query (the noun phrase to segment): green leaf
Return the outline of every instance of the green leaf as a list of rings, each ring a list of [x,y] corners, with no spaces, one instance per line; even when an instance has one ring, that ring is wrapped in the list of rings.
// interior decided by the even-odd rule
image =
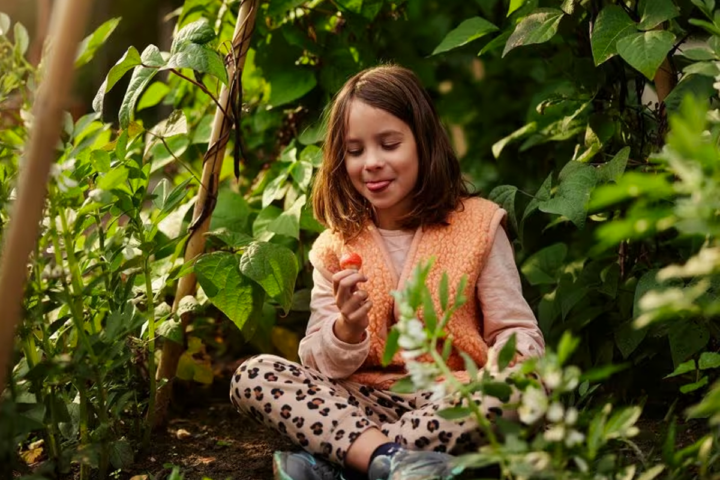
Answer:
[[[287,315],[292,302],[295,284],[299,268],[296,256],[291,250],[283,246],[265,242],[257,242],[250,245],[243,254],[240,260],[240,272],[244,275],[261,285],[267,294],[278,302]]]
[[[673,362],[675,366],[677,366],[703,349],[709,343],[710,335],[707,326],[694,320],[684,319],[677,319],[670,328],[668,335]]]
[[[594,62],[596,66],[600,65],[617,54],[617,42],[627,36],[637,32],[636,24],[619,5],[608,5],[600,12],[594,26],[591,36],[591,44]]]
[[[198,72],[210,74],[220,80],[223,84],[227,84],[228,78],[223,59],[218,52],[207,46],[194,43],[187,43],[182,46],[180,50],[171,55],[163,69],[180,69],[187,68]]]
[[[612,181],[617,182],[623,174],[626,168],[627,163],[629,159],[631,148],[628,146],[622,149],[615,155],[611,161],[600,166],[597,171],[598,182],[610,182]]]
[[[297,184],[301,191],[306,192],[310,186],[311,182],[312,182],[313,166],[312,164],[304,161],[298,161],[293,164],[290,171],[291,175]]]
[[[188,132],[187,120],[183,111],[181,110],[174,110],[168,118],[163,120],[150,130],[153,135],[164,138],[168,138],[179,135],[186,135]]]
[[[443,272],[439,286],[439,294],[440,304],[443,312],[447,312],[449,301],[449,280],[447,272]]]
[[[588,165],[571,161],[564,167],[559,176],[560,184],[554,197],[539,204],[539,208],[542,212],[562,215],[574,223],[581,230],[585,224],[590,196],[597,182],[597,174],[594,168]]]
[[[211,302],[216,306],[241,330],[253,313],[261,311],[264,298],[264,294],[262,288],[254,282],[240,273],[238,257],[233,254],[225,252],[215,252],[200,257],[195,265],[194,271],[201,286]]]
[[[636,406],[621,409],[609,418],[605,426],[604,433],[605,437],[609,439],[614,438],[619,438],[625,436],[629,428],[633,426],[639,418],[642,412],[642,408]]]
[[[649,32],[637,33],[626,36],[617,42],[617,49],[620,56],[631,66],[645,75],[649,80],[653,80],[656,72],[672,48],[675,40],[675,35],[668,31],[647,31]]]
[[[161,336],[181,345],[184,343],[184,333],[181,322],[172,318],[167,318],[158,328],[156,332],[159,336]]]
[[[267,230],[274,233],[288,236],[299,239],[299,226],[302,209],[306,202],[306,196],[304,195],[298,198],[292,206],[281,214],[267,226]]]
[[[513,33],[508,40],[502,55],[504,57],[512,50],[517,47],[532,44],[536,44],[545,42],[551,39],[556,33],[560,22],[564,15],[562,10],[550,8],[539,8],[529,15],[518,24]]]
[[[651,198],[662,198],[671,196],[675,193],[672,186],[664,175],[656,174],[645,174],[635,171],[628,171],[620,178],[616,184],[606,184],[595,189],[592,194],[592,198],[589,209],[597,211],[627,200],[644,196]]]
[[[211,231],[206,234],[208,237],[215,238],[224,245],[233,248],[241,248],[251,244],[255,240],[251,236],[245,233],[228,230],[229,229],[223,227],[223,228],[216,229]]]
[[[434,333],[437,327],[438,323],[437,313],[436,313],[434,304],[431,296],[427,288],[424,288],[423,295],[423,319],[426,327],[429,331]]]
[[[275,19],[278,19],[283,17],[290,11],[298,7],[304,3],[304,0],[270,0],[268,8],[267,15]]]
[[[188,24],[175,34],[171,48],[171,54],[175,54],[187,46],[188,43],[199,45],[204,45],[215,39],[215,33],[208,20],[204,18]]]
[[[508,401],[512,393],[512,389],[510,385],[505,382],[491,381],[486,381],[482,383],[482,390],[484,394],[494,397],[498,399],[504,403]]]
[[[397,328],[392,328],[388,334],[386,342],[385,350],[383,354],[382,363],[383,366],[387,366],[391,363],[392,359],[399,348],[399,344],[398,344],[400,333]]]
[[[680,392],[684,394],[692,392],[697,390],[709,384],[709,378],[706,376],[704,376],[698,381],[690,384],[684,385],[680,387]]]
[[[139,53],[135,47],[130,47],[120,59],[110,70],[106,78],[96,94],[92,104],[94,111],[98,112],[102,112],[103,105],[105,96],[128,71],[141,64],[142,60]]]
[[[75,62],[75,68],[79,68],[89,62],[94,56],[97,51],[107,40],[114,31],[122,18],[117,17],[107,21],[104,23],[82,41],[79,46]]]
[[[192,177],[186,179],[174,188],[167,179],[162,179],[152,193],[158,196],[153,201],[156,207],[164,213],[167,213],[173,210],[185,199],[187,192],[186,186],[194,179]]]
[[[107,172],[107,174],[100,176],[96,187],[103,190],[111,190],[120,187],[127,181],[129,173],[128,169],[124,166],[120,165]]]
[[[665,100],[665,106],[669,112],[678,113],[683,101],[686,97],[691,96],[701,102],[706,102],[714,94],[715,90],[713,86],[714,82],[714,77],[710,77],[704,74],[691,74],[683,76],[681,80],[670,93]]]
[[[472,17],[464,21],[456,28],[448,33],[442,41],[436,48],[431,55],[435,55],[439,53],[445,52],[469,43],[499,29],[496,26],[481,17]]]
[[[155,106],[161,102],[170,91],[168,85],[159,81],[153,83],[144,93],[140,99],[137,107],[137,111]]]
[[[513,13],[520,8],[525,4],[527,0],[510,0],[510,3],[508,8],[507,17],[508,17]]]
[[[678,53],[690,60],[697,61],[709,61],[718,59],[718,55],[715,51],[710,48],[702,46],[704,47],[689,48],[685,49],[679,49]]]
[[[265,208],[271,204],[274,201],[281,198],[284,194],[284,188],[288,175],[288,171],[284,171],[267,184],[263,190],[262,197],[262,207]]]
[[[125,469],[132,465],[134,461],[134,451],[130,444],[125,440],[119,440],[110,442],[111,447],[110,452],[110,462],[115,469]]]
[[[453,407],[444,409],[437,411],[437,415],[444,419],[449,420],[457,420],[462,419],[468,417],[472,414],[472,410],[466,407],[455,406],[457,407]]]
[[[519,232],[515,206],[515,199],[518,188],[510,185],[503,185],[495,188],[490,192],[488,199],[496,203],[506,210],[512,226],[515,232]]]
[[[521,267],[522,272],[531,285],[552,284],[556,284],[559,278],[557,272],[562,265],[568,251],[567,246],[563,243],[557,243],[539,251],[528,258]]]
[[[493,51],[505,46],[512,33],[509,29],[494,38],[484,46],[478,54],[478,56],[481,56],[488,52]]]
[[[561,366],[569,359],[572,354],[577,348],[580,343],[580,339],[574,337],[569,331],[565,331],[562,336],[557,348],[558,361]]]
[[[703,352],[700,357],[698,361],[698,365],[701,370],[720,368],[720,353],[710,352]]]
[[[646,328],[638,329],[634,327],[634,321],[631,320],[622,324],[614,330],[614,335],[615,343],[623,356],[626,360],[637,348],[642,342],[647,335],[648,329]]]
[[[267,103],[274,108],[294,101],[302,97],[313,89],[318,84],[315,75],[311,69],[300,67],[282,69],[277,71],[275,70],[268,74],[266,80],[270,85],[270,94]]]
[[[682,363],[670,374],[663,378],[669,378],[681,375],[690,372],[694,372],[696,369],[696,365],[695,360],[689,360],[689,361]]]
[[[224,188],[219,191],[215,210],[214,210],[209,228],[211,231],[224,228],[231,232],[248,233],[248,221],[250,214],[250,208],[247,202],[243,196],[227,188]]]
[[[649,30],[655,27],[661,23],[676,17],[679,15],[679,11],[672,0],[640,0],[638,9],[640,16],[639,28],[643,30]]]
[[[28,49],[30,41],[28,33],[26,28],[19,22],[14,25],[14,30],[15,50],[16,54],[20,56],[24,56]]]
[[[503,149],[510,143],[536,131],[537,129],[537,123],[533,121],[524,126],[507,136],[493,144],[492,149],[493,156],[498,159]]]
[[[510,363],[516,355],[516,335],[514,332],[503,346],[499,353],[498,358],[498,365],[500,372],[507,368]]]
[[[266,236],[268,227],[270,224],[281,215],[283,210],[273,205],[269,205],[259,212],[252,225],[252,235],[256,238],[261,238]],[[271,233],[269,237],[273,237]]]
[[[550,199],[551,198],[552,178],[552,173],[550,173],[538,190],[535,195],[532,199],[528,204],[523,214],[522,218],[521,223],[524,223],[525,219],[536,210],[537,210],[540,204],[541,203]]]
[[[119,119],[121,128],[125,129],[134,118],[134,110],[137,102],[144,89],[158,72],[161,67],[165,65],[165,60],[157,47],[153,45],[149,45],[143,52],[141,56],[142,65],[135,67],[119,111]]]

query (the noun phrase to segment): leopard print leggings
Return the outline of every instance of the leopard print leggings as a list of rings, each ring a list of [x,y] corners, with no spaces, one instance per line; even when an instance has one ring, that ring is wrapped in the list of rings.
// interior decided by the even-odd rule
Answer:
[[[313,369],[272,355],[259,355],[248,360],[237,369],[231,383],[230,399],[237,410],[276,430],[307,451],[343,466],[347,450],[355,439],[368,428],[378,428],[392,440],[410,449],[455,453],[461,453],[477,447],[485,442],[485,435],[469,417],[460,421],[446,420],[437,415],[437,411],[457,404],[454,398],[431,402],[431,392],[403,394],[380,390],[349,381],[330,379]],[[497,399],[485,397],[479,405],[489,420],[498,415],[514,417],[516,412],[500,409],[501,403]]]

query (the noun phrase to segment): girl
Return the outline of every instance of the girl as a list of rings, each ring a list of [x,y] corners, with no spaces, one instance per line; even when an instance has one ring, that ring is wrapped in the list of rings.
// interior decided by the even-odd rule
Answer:
[[[396,479],[452,478],[455,474],[450,454],[474,448],[484,440],[474,421],[456,422],[443,419],[435,413],[452,400],[431,401],[432,393],[398,394],[388,391],[395,381],[407,374],[400,354],[387,369],[381,366],[387,333],[400,315],[389,292],[401,288],[416,264],[434,255],[436,259],[427,284],[436,293],[443,270],[448,273],[451,287],[464,275],[468,276],[467,301],[446,326],[455,339],[448,365],[462,377],[464,365],[460,352],[468,354],[481,366],[488,363],[488,345],[498,350],[515,332],[518,358],[544,354],[544,340],[531,310],[524,299],[510,241],[502,228],[506,212],[493,203],[470,195],[461,176],[460,166],[428,95],[413,72],[397,66],[380,66],[354,75],[336,96],[330,112],[323,162],[313,188],[314,215],[328,228],[314,244],[309,258],[314,268],[310,320],[299,350],[301,365],[270,355],[255,356],[239,367],[231,384],[231,399],[235,407],[275,429],[312,454],[280,452],[274,456],[275,477],[295,480],[337,478],[333,464],[343,466],[345,478]],[[349,252],[358,253],[364,261],[362,271],[340,268],[339,258]],[[503,411],[484,400],[481,406],[490,418]]]

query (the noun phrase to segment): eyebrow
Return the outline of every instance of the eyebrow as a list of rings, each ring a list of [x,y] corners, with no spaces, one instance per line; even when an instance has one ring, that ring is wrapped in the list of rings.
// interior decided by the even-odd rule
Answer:
[[[384,130],[376,134],[374,138],[383,139],[393,135],[399,135],[404,136],[403,132],[397,130],[391,129],[387,129],[389,130]],[[355,138],[345,138],[346,143],[360,142],[360,140]]]

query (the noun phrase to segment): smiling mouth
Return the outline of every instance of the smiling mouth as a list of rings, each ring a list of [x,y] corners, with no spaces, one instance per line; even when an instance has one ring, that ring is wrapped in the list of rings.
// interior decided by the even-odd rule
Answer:
[[[366,182],[366,185],[368,189],[372,192],[378,192],[383,190],[388,187],[391,182],[391,180],[384,180],[382,181]]]

